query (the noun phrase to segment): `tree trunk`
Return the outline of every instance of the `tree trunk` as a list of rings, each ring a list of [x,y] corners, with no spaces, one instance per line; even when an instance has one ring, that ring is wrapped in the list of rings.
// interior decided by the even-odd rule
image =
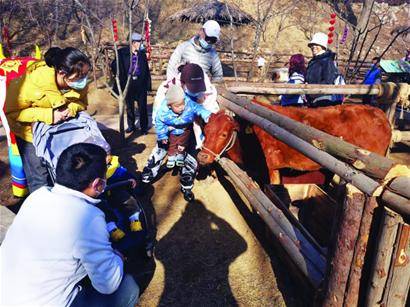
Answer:
[[[258,52],[260,41],[262,29],[261,25],[258,24],[257,29],[256,27],[255,37],[253,45],[253,53],[251,65],[250,70],[248,75],[247,80],[248,81],[252,80],[254,73],[254,68],[255,62]]]

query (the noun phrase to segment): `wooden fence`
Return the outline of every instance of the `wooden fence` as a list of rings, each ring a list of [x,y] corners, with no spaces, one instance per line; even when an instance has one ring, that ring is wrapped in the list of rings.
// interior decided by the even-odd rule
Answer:
[[[218,91],[218,102],[226,108],[243,118],[259,126],[280,140],[341,177],[347,182],[344,200],[339,205],[338,218],[334,221],[336,230],[332,240],[333,247],[325,254],[310,237],[306,232],[301,231],[297,221],[288,218],[289,214],[280,213],[287,210],[271,201],[261,192],[256,183],[230,161],[222,158],[219,163],[267,224],[285,251],[292,265],[298,268],[315,290],[317,306],[354,306],[358,305],[371,306],[405,306],[410,286],[410,227],[407,223],[410,217],[410,194],[407,190],[410,185],[410,166],[398,164],[384,157],[373,154],[370,160],[358,154],[366,151],[346,142],[255,104],[245,97],[240,97],[219,86]],[[306,252],[313,248],[314,252]]]

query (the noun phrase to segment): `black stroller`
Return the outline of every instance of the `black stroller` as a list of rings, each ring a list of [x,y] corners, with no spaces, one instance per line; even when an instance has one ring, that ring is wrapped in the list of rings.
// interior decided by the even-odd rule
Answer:
[[[113,155],[107,169],[107,186],[104,193],[100,196],[102,200],[99,207],[105,214],[107,222],[114,221],[124,235],[116,240],[112,240],[113,247],[131,258],[140,255],[150,258],[153,256],[155,237],[153,229],[153,223],[149,223],[147,216],[142,205],[138,199],[138,195],[143,191],[137,188],[132,188],[132,179],[136,179],[123,167],[118,163],[118,157]],[[47,168],[53,183],[55,180],[55,171],[58,158],[64,149],[71,145],[79,143],[90,143],[98,145],[105,149],[107,153],[110,153],[110,147],[99,130],[96,121],[89,115],[85,112],[80,112],[76,117],[57,125],[47,125],[39,121],[33,125],[33,144],[36,149],[36,154],[40,157]],[[131,231],[127,215],[131,209],[138,217],[137,224],[137,229]]]

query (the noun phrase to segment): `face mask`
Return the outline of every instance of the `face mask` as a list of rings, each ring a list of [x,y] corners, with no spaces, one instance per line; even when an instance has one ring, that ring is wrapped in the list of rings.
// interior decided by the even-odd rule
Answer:
[[[81,90],[85,88],[87,84],[87,77],[85,77],[76,81],[72,81],[72,82],[67,81],[67,85],[71,88],[77,90]]]
[[[191,97],[196,98],[197,98],[202,95],[202,92],[198,92],[196,93],[190,92],[186,87],[185,92],[186,94]]]
[[[213,46],[211,45],[203,39],[201,38],[199,38],[199,43],[203,49],[208,50]]]

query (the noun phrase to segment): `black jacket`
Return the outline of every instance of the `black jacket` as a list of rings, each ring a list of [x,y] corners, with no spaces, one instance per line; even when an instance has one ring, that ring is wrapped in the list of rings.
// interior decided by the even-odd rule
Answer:
[[[151,81],[151,77],[150,73],[147,59],[145,51],[138,51],[138,64],[140,68],[140,75],[136,81],[131,79],[127,96],[130,97],[134,96],[135,100],[140,95],[152,90]],[[121,88],[124,89],[127,81],[130,64],[130,47],[124,47],[118,50],[119,62],[119,76]],[[116,59],[111,63],[111,67],[114,77],[116,74]],[[114,92],[119,93],[115,82],[114,83]]]
[[[335,55],[336,54],[328,50],[324,53],[319,55],[312,58],[309,62],[307,67],[307,71],[305,79],[308,84],[334,84],[334,82],[339,73],[337,68],[334,62]]]

